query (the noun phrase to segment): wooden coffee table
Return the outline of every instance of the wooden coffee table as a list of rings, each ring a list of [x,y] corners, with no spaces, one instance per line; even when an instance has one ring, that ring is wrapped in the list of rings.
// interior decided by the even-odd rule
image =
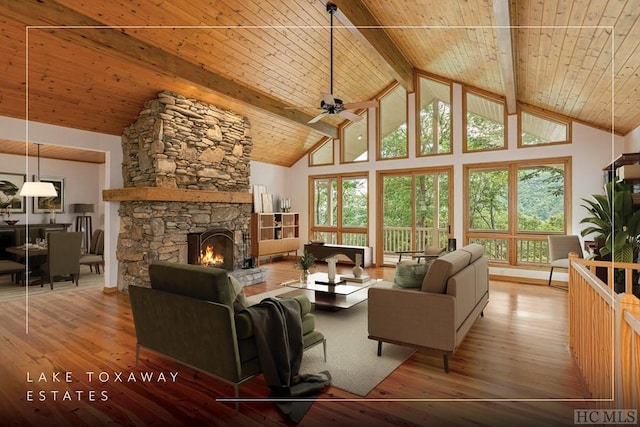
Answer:
[[[346,282],[339,282],[344,278],[340,275],[336,275],[336,279],[337,285],[327,284],[328,278],[326,273],[315,273],[310,275],[307,283],[302,283],[298,280],[294,280],[282,283],[283,286],[295,288],[293,291],[278,295],[279,298],[293,297],[302,294],[306,295],[316,308],[325,310],[334,311],[350,308],[368,299],[368,288],[380,280],[371,278],[362,283],[345,281]],[[318,281],[323,283],[316,283]]]

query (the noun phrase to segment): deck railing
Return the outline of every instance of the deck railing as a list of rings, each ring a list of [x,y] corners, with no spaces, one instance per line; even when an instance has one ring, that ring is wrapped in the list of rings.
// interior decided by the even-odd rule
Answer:
[[[384,227],[383,232],[383,252],[389,254],[398,251],[405,251],[412,250],[411,246],[412,236],[412,227]],[[446,246],[449,236],[449,230],[444,228],[439,229],[435,228],[417,228],[415,242],[416,247],[415,250],[424,250],[426,246],[432,245],[441,246]]]
[[[579,259],[575,256],[571,258],[569,277],[569,328],[571,352],[579,367],[593,398],[601,408],[612,409],[639,409],[640,389],[640,300],[631,293],[633,272],[640,269],[640,264],[617,263]],[[625,272],[625,292],[618,294],[613,290],[614,272],[617,268]],[[607,270],[608,285],[601,281],[595,273],[598,268]]]

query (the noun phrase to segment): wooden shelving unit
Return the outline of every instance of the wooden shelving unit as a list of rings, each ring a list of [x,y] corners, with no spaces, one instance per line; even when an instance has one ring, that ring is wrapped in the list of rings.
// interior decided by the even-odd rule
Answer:
[[[279,254],[286,254],[297,251],[300,246],[299,221],[299,213],[253,213],[252,218],[251,255],[256,258],[258,265],[261,257],[271,256]]]
[[[631,165],[640,165],[640,153],[624,153],[619,156],[612,162],[603,169],[605,173],[605,182],[607,182],[618,179],[617,172],[620,167]],[[640,178],[627,178],[622,180],[632,186],[632,193],[634,205],[640,205]]]

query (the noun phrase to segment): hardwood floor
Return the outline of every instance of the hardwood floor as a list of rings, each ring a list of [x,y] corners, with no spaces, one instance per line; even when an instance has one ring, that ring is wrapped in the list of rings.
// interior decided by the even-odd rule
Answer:
[[[232,405],[215,401],[217,397],[234,396],[231,386],[148,351],[142,351],[140,364],[135,367],[135,334],[128,297],[122,294],[105,295],[99,286],[70,292],[33,296],[27,306],[20,300],[0,302],[0,361],[0,425],[79,425],[174,426],[179,425],[262,426],[291,425],[269,402],[243,402],[237,415]],[[542,286],[492,282],[485,316],[477,321],[458,351],[450,360],[450,374],[443,373],[440,354],[416,353],[381,383],[365,399],[331,387],[324,392],[299,424],[303,426],[338,425],[342,426],[381,425],[506,426],[573,425],[573,410],[589,408],[588,397],[568,350],[566,292]],[[277,288],[279,283],[297,274],[289,260],[265,265],[268,270],[267,282],[246,288],[247,294],[251,295]],[[241,386],[241,397],[265,398],[269,393],[260,376]],[[392,279],[393,269],[369,268],[365,274]],[[143,382],[141,376],[152,374],[154,382]],[[171,373],[178,372],[177,380],[172,382]],[[157,382],[161,373],[166,381]],[[109,379],[101,383],[99,375]]]

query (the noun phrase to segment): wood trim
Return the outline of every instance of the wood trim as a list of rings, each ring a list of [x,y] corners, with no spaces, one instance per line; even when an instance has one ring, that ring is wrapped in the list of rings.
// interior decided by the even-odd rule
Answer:
[[[454,154],[455,149],[454,139],[455,125],[454,102],[455,104],[453,89],[453,81],[422,70],[416,70],[414,85],[416,89],[415,91],[414,120],[415,124],[413,128],[414,135],[415,157],[420,158],[444,155],[449,155]],[[448,85],[449,89],[450,120],[449,129],[451,137],[450,150],[449,152],[439,152],[428,154],[422,154],[420,148],[421,143],[420,138],[421,129],[420,124],[420,106],[421,102],[420,89],[420,79],[422,78],[427,79],[441,84]],[[438,146],[441,141],[437,141]]]
[[[519,102],[517,110],[517,148],[528,148],[555,145],[570,144],[572,143],[572,119],[537,107],[522,103]],[[567,129],[567,139],[564,141],[555,141],[533,145],[522,145],[522,113],[524,112],[544,120],[546,120],[560,124],[565,125]]]
[[[508,150],[509,146],[508,119],[507,110],[504,97],[488,91],[467,85],[462,85],[462,112],[461,116],[462,124],[462,149],[463,153],[489,152],[503,150]],[[467,93],[471,93],[477,96],[483,97],[503,105],[503,109],[504,143],[502,147],[479,150],[468,150],[467,143]]]
[[[167,188],[155,187],[128,187],[130,188],[106,189],[102,193],[104,201],[167,201],[190,202],[207,202],[230,203],[253,203],[253,198],[251,193],[198,190]]]

